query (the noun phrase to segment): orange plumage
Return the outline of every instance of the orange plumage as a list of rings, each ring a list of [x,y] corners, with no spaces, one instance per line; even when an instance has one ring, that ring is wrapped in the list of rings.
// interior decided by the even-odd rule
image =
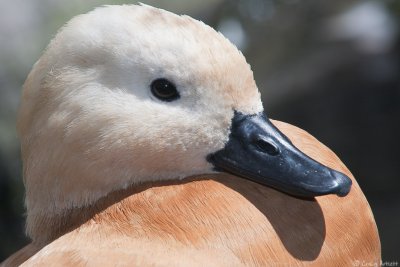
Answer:
[[[15,266],[23,263],[27,266],[46,266],[50,265],[79,266],[236,266],[293,266],[297,265],[324,266],[349,266],[357,260],[374,264],[380,264],[380,244],[376,225],[368,203],[357,183],[349,171],[333,152],[303,130],[285,123],[274,121],[275,125],[292,140],[295,145],[311,157],[332,168],[347,174],[353,181],[352,189],[348,196],[342,198],[332,195],[308,199],[299,199],[255,183],[228,174],[199,176],[180,181],[149,183],[116,192],[104,198],[92,207],[76,211],[59,218],[53,218],[62,226],[53,233],[59,237],[47,244],[31,244],[15,254],[5,262],[3,266]],[[54,231],[47,225],[43,225],[49,231]]]

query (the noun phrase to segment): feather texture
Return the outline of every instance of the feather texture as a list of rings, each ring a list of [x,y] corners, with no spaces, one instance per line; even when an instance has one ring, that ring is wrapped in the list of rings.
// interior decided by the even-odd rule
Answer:
[[[102,199],[92,207],[73,212],[57,219],[67,222],[54,241],[37,247],[31,244],[8,259],[4,266],[14,266],[24,262],[23,266],[189,266],[265,266],[269,265],[282,266],[348,266],[355,260],[380,264],[380,244],[376,226],[368,203],[353,176],[333,152],[304,131],[288,124],[275,121],[276,126],[291,139],[296,146],[311,157],[330,167],[345,173],[353,179],[353,186],[349,195],[343,198],[331,195],[309,199],[299,199],[255,183],[227,174],[197,176],[180,181],[158,182],[149,183],[116,192]],[[48,226],[44,225],[42,231],[49,231]]]

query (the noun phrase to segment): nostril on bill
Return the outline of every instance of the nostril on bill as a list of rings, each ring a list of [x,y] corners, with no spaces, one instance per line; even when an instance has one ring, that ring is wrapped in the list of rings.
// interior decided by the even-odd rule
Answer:
[[[278,155],[280,151],[279,150],[279,149],[274,143],[264,139],[260,137],[258,137],[254,139],[253,143],[256,148],[261,152],[266,153],[272,156]]]

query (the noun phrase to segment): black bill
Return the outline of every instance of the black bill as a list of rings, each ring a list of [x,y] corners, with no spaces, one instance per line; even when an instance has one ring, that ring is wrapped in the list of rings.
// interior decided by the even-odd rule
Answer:
[[[223,149],[209,155],[208,159],[215,167],[219,171],[225,171],[261,184],[272,187],[278,190],[292,195],[304,197],[311,197],[329,194],[336,194],[339,196],[345,196],[349,193],[352,182],[346,175],[325,166],[310,158],[295,147],[288,138],[279,131],[268,119],[263,113],[255,115],[244,115],[236,111],[232,121],[231,131],[228,142]]]

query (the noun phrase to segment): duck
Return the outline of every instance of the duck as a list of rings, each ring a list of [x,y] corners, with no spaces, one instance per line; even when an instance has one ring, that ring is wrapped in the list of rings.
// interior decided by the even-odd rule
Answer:
[[[221,34],[200,21],[143,4],[103,6],[73,18],[57,33],[31,71],[24,84],[17,124],[22,154],[26,212],[26,233],[32,242],[3,261],[2,266],[346,266],[357,264],[379,264],[382,258],[378,232],[371,208],[353,175],[332,151],[307,132],[290,124],[270,119],[265,113],[251,68],[240,51]]]

